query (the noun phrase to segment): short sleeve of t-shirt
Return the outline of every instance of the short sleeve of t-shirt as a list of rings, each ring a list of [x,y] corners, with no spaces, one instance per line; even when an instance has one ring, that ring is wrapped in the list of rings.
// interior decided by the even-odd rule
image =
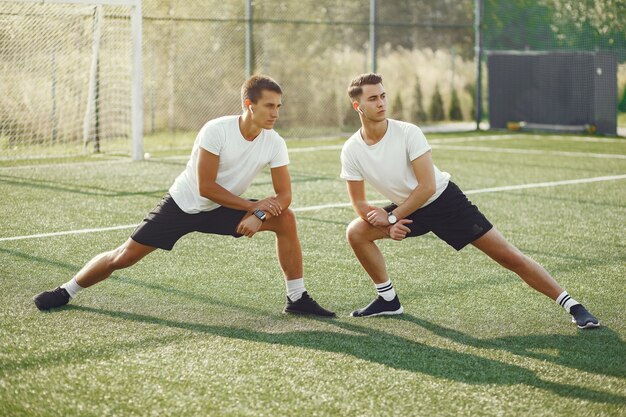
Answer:
[[[223,127],[218,125],[206,125],[199,133],[200,138],[199,142],[199,146],[215,155],[220,155],[222,149],[224,145],[226,136]]]
[[[357,168],[349,153],[348,147],[343,147],[341,154],[341,163],[342,167],[340,177],[345,180],[352,181],[362,181],[363,177]]]
[[[282,166],[288,165],[290,161],[289,160],[288,152],[287,147],[285,142],[282,138],[278,137],[277,151],[275,155],[272,159],[269,164],[271,168],[276,168]]]
[[[412,161],[416,159],[427,152],[431,150],[426,138],[420,129],[416,126],[412,125],[408,125],[410,130],[408,131],[406,136],[407,144],[407,149],[410,161]]]

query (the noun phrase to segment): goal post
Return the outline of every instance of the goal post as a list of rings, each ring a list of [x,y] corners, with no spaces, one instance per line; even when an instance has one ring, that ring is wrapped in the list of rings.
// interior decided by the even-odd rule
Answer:
[[[133,160],[143,160],[143,80],[142,57],[142,0],[0,0],[0,84],[2,92],[0,96],[0,159],[39,158],[78,155],[88,152],[131,153]]]

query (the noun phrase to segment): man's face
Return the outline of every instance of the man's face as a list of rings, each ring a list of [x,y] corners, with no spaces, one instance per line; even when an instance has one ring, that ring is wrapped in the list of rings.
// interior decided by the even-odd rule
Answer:
[[[279,109],[282,105],[282,95],[273,91],[267,90],[263,90],[260,97],[256,103],[250,103],[251,111],[252,121],[259,126],[266,129],[272,129],[279,116]]]
[[[364,85],[362,88],[363,92],[358,103],[362,113],[361,113],[364,118],[372,121],[382,121],[386,119],[387,98],[385,90],[381,83],[374,85]]]

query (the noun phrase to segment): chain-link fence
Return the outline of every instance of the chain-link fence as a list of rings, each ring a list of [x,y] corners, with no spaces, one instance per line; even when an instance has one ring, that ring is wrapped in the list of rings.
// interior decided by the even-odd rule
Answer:
[[[131,133],[130,7],[110,5],[60,4],[48,4],[29,1],[5,1],[0,2],[0,107],[0,159],[24,158],[42,156],[64,156],[81,154],[86,147],[97,151],[106,142],[106,152],[128,152]]]
[[[286,138],[331,135],[352,131],[359,122],[345,94],[348,82],[357,74],[374,70],[382,74],[389,93],[389,116],[428,125],[442,122],[475,120],[475,96],[482,91],[480,108],[488,115],[486,65],[477,65],[477,46],[482,47],[481,59],[494,50],[556,50],[605,51],[618,57],[619,95],[626,86],[626,42],[625,38],[626,4],[623,0],[570,1],[562,0],[301,0],[143,0],[143,68],[144,132],[149,146],[174,147],[180,132],[196,132],[209,118],[241,112],[239,87],[249,73],[265,73],[275,78],[284,88],[283,107],[277,128]],[[66,144],[62,154],[81,153],[83,143],[98,143],[102,153],[130,149],[130,116],[132,60],[130,56],[130,26],[127,9],[107,5],[100,14],[103,24],[101,38],[95,43],[96,5],[48,5],[28,0],[0,0],[0,79],[3,96],[0,102],[0,159],[49,155],[50,144]],[[42,11],[45,7],[56,10],[53,19]],[[38,75],[24,76],[36,69]],[[81,51],[81,58],[69,59]],[[94,79],[94,61],[98,75]]]
[[[287,137],[302,137],[333,134],[352,129],[358,121],[345,92],[349,82],[355,75],[372,70],[371,29],[375,32],[377,70],[384,75],[386,85],[391,94],[391,110],[396,117],[422,122],[448,119],[449,111],[429,110],[433,96],[438,90],[444,110],[451,107],[453,90],[457,93],[457,119],[471,120],[475,74],[472,0],[452,1],[413,1],[377,2],[375,24],[371,25],[371,1],[328,0],[296,2],[269,0],[251,2],[251,23],[246,20],[246,1],[171,1],[166,3],[148,0],[144,2],[145,99],[146,133],[164,130],[197,130],[207,119],[240,111],[239,87],[246,74],[246,31],[250,29],[251,47],[251,72],[270,74],[284,87],[284,104],[277,129]]]

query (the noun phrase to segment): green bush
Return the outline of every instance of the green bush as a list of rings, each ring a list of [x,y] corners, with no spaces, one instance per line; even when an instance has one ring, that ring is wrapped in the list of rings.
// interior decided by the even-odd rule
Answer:
[[[449,112],[449,119],[455,121],[459,121],[463,120],[463,115],[461,110],[460,101],[456,92],[456,90],[453,90],[452,93],[451,102]]]
[[[429,109],[429,116],[432,121],[441,121],[445,119],[445,113],[443,101],[439,90],[438,83],[435,88],[435,91],[432,97]]]
[[[618,109],[620,113],[621,112],[626,113],[626,86],[625,84],[623,95],[622,93],[622,97],[618,105]]]
[[[474,120],[475,118],[475,96],[476,92],[475,85],[474,83],[469,83],[465,85],[464,89],[471,98],[471,102],[470,119]]]
[[[411,118],[413,122],[418,123],[427,121],[428,117],[424,109],[423,100],[423,94],[421,88],[419,77],[416,77],[415,82],[414,97],[414,101],[411,113]]]
[[[393,119],[399,120],[403,120],[403,104],[402,99],[400,94],[398,93],[393,103],[390,117]]]

